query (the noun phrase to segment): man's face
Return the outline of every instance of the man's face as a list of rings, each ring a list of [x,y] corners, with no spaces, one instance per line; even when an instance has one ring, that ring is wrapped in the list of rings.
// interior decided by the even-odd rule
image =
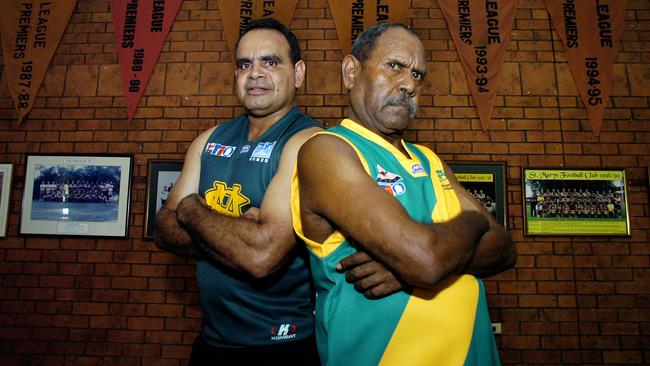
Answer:
[[[401,134],[407,127],[416,114],[422,81],[426,73],[423,46],[417,37],[403,28],[392,28],[383,33],[375,42],[374,49],[364,63],[355,65],[360,70],[355,70],[350,77],[345,77],[346,86],[350,89],[350,101],[354,117],[367,127],[374,131],[383,135]]]
[[[296,89],[302,84],[302,76],[297,74],[290,57],[290,46],[282,34],[277,31],[269,29],[255,29],[245,34],[240,41],[236,53],[236,92],[240,101],[252,116],[263,117],[279,111],[292,105]]]

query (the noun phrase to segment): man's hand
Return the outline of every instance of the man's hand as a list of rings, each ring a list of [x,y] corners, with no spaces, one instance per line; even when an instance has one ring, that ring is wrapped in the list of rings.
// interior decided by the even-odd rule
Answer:
[[[180,201],[177,206],[176,210],[177,218],[180,222],[184,224],[188,224],[192,219],[199,214],[195,211],[199,208],[203,206],[207,208],[205,201],[198,193],[194,193],[187,196]]]
[[[244,218],[252,221],[259,222],[260,216],[260,209],[256,207],[251,207],[241,216]]]
[[[200,250],[196,246],[188,232],[182,227],[177,219],[176,212],[167,208],[163,208],[156,214],[154,233],[154,239],[157,246],[162,249],[185,258],[196,258],[198,259],[202,257]]]
[[[374,259],[364,251],[360,251],[341,260],[337,265],[338,272],[346,272],[346,281],[350,283],[354,284],[355,289],[369,299],[378,299],[390,295],[403,289],[404,285],[400,281],[393,273],[382,264]]]

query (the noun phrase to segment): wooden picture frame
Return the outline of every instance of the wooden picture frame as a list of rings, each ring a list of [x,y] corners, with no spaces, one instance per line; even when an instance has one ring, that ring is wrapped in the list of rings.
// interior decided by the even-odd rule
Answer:
[[[153,240],[153,234],[155,218],[156,213],[165,205],[166,198],[181,172],[183,164],[183,160],[158,159],[160,160],[150,160],[148,164],[148,180],[147,187],[145,219],[143,235],[143,240]]]
[[[455,177],[464,188],[481,203],[486,210],[495,217],[496,221],[507,228],[507,191],[505,175],[506,175],[506,162],[487,162],[465,161],[446,162],[454,173]]]
[[[0,163],[0,237],[6,237],[6,232],[9,212],[12,177],[13,169],[13,165],[9,163]]]

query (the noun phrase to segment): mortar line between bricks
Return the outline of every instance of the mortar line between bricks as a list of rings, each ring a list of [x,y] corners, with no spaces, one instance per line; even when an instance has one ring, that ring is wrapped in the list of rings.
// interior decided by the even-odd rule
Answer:
[[[552,52],[553,67],[556,85],[556,106],[558,113],[561,143],[562,147],[562,161],[564,165],[566,160],[566,156],[562,123],[563,119],[562,118],[560,103],[559,86],[559,81],[557,71],[557,67],[556,52],[553,33],[553,26],[551,17],[549,12],[548,20],[551,44]],[[583,364],[582,349],[582,338],[581,331],[580,310],[577,293],[576,263],[575,256],[575,244],[573,240],[571,240],[571,250],[572,272],[574,292],[574,299],[576,311],[576,315],[578,343],[579,350],[578,354],[580,363]]]

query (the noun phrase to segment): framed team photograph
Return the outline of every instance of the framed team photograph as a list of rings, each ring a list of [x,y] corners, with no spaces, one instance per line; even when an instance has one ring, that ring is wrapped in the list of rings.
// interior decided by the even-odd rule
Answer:
[[[505,178],[506,170],[506,162],[478,162],[461,161],[447,163],[452,170],[456,178],[463,187],[486,208],[489,213],[494,216],[497,222],[507,228],[507,205],[506,182]]]
[[[4,163],[0,163],[0,237],[5,237],[6,233],[7,223],[8,219],[11,187],[12,178],[13,166],[12,164]]]
[[[130,202],[130,189],[132,165],[132,157],[124,155],[53,155],[31,154],[27,156],[20,226],[20,234],[31,235],[94,236],[126,238],[128,230],[128,218]]]
[[[630,235],[630,231],[625,173],[624,169],[597,168],[591,169],[542,168],[522,168],[524,206],[524,235]]]
[[[152,240],[154,227],[155,217],[157,213],[165,204],[170,192],[179,176],[182,170],[183,160],[150,160],[148,166],[148,173],[147,196],[146,200],[147,204],[146,210],[143,239],[148,240]]]

